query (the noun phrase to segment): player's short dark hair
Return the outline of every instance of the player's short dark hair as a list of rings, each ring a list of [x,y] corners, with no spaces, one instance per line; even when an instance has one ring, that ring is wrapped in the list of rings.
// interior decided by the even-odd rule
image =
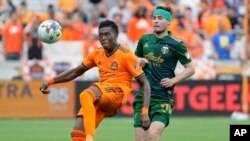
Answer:
[[[117,25],[114,21],[106,19],[107,20],[105,20],[101,22],[100,21],[99,29],[103,28],[104,27],[111,27],[116,34],[119,34],[118,26]]]
[[[172,9],[169,7],[157,6],[156,9],[160,9],[170,12],[172,16]]]

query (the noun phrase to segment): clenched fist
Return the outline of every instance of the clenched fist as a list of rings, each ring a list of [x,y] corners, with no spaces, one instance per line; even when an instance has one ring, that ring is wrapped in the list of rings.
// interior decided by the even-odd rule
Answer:
[[[48,82],[43,82],[41,86],[40,87],[40,91],[44,94],[49,94],[50,92],[50,90],[48,90],[49,86]]]

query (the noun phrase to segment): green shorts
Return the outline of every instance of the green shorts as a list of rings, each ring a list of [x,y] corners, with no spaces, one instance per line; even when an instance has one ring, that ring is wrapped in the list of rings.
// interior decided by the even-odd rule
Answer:
[[[150,102],[149,113],[149,117],[151,121],[151,122],[156,121],[163,122],[161,123],[165,124],[165,127],[167,127],[169,123],[170,117],[172,113],[172,107],[170,103],[169,102],[157,101],[152,101]],[[135,102],[133,106],[134,110],[134,127],[142,127],[140,120],[142,104],[142,102]]]

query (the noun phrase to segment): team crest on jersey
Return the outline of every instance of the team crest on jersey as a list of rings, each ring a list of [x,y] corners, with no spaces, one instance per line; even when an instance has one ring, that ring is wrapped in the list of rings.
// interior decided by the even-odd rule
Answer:
[[[167,54],[169,51],[169,47],[166,45],[161,48],[161,52],[164,54]]]
[[[118,69],[118,64],[117,60],[114,60],[111,64],[111,68],[114,70]]]
[[[146,43],[142,46],[145,48],[149,47],[148,46],[148,44]]]

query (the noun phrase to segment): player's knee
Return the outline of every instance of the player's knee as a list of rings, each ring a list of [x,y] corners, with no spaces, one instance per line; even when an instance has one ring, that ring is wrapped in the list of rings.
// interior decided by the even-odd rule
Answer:
[[[80,96],[80,101],[87,99],[90,97],[94,102],[96,98],[96,97],[94,93],[90,90],[87,89],[85,90],[82,92],[81,91],[79,98]]]
[[[154,128],[153,130],[149,130],[149,137],[150,141],[158,141],[162,132],[162,129],[160,128]]]
[[[152,134],[150,133],[148,137],[149,141],[159,141],[160,139],[160,134]]]

